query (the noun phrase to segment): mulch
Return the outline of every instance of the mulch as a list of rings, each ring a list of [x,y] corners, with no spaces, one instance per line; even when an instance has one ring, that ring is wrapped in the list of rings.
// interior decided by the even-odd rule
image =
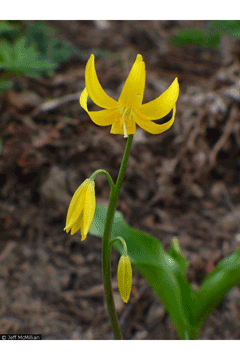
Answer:
[[[168,249],[173,237],[177,236],[183,253],[190,262],[187,276],[194,289],[198,289],[205,276],[214,269],[216,263],[237,249],[240,241],[240,159],[239,155],[240,137],[239,109],[240,97],[240,62],[239,41],[224,37],[221,50],[210,50],[193,46],[171,47],[168,40],[180,28],[193,26],[204,27],[206,22],[192,21],[49,21],[48,25],[58,29],[60,39],[71,41],[79,50],[79,54],[62,65],[51,78],[16,77],[14,88],[6,90],[0,100],[0,131],[3,144],[0,162],[0,333],[41,333],[44,339],[113,339],[104,299],[101,270],[101,240],[91,236],[81,243],[79,233],[72,236],[63,232],[68,205],[73,193],[80,184],[96,170],[100,168],[107,170],[115,180],[117,176],[126,141],[122,136],[110,134],[109,127],[97,127],[79,105],[79,96],[84,87],[84,71],[86,62],[91,52],[96,55],[97,72],[103,87],[112,97],[117,98],[137,53],[141,53],[146,64],[147,79],[144,102],[154,99],[170,85],[174,78],[178,77],[181,89],[175,123],[169,131],[159,135],[151,135],[138,128],[133,143],[129,161],[118,204],[118,209],[130,225],[153,235]],[[113,292],[119,319],[125,339],[178,339],[173,324],[159,300],[142,277],[133,268],[133,287],[129,304],[123,304],[117,289],[116,273],[119,254],[112,250]],[[199,339],[240,339],[240,289],[237,285],[226,297],[205,322]],[[104,177],[98,176],[96,183],[97,204],[107,205],[110,187]],[[96,109],[92,103],[89,109]]]

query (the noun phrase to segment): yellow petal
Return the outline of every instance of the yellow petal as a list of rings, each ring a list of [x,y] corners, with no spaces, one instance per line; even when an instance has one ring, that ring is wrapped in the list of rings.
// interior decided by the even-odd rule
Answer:
[[[75,192],[71,200],[67,214],[66,225],[67,226],[63,229],[68,232],[72,226],[75,221],[77,220],[81,213],[83,209],[84,203],[84,197],[86,189],[86,187],[90,179],[86,179],[78,188]]]
[[[121,297],[125,303],[127,303],[129,299],[131,291],[132,285],[132,272],[131,263],[129,257],[126,255],[122,255],[119,261],[117,275],[119,292]]]
[[[87,88],[85,87],[80,96],[79,103],[80,101],[80,105],[87,113],[89,112],[87,106],[88,95]]]
[[[92,111],[88,113],[92,121],[96,124],[100,126],[106,126],[111,125],[118,119],[120,119],[120,115],[119,108],[114,108],[116,109],[111,109],[96,111]]]
[[[117,106],[117,102],[105,93],[105,92],[100,84],[96,73],[94,61],[94,55],[92,54],[89,59],[86,66],[85,75],[85,82],[88,93],[93,102],[97,105],[103,108],[109,109]]]
[[[119,107],[111,109],[95,111],[88,111],[87,103],[88,95],[86,87],[81,94],[80,99],[80,104],[83,108],[88,114],[93,122],[98,125],[101,126],[106,126],[110,125],[118,118],[120,118],[120,112]]]
[[[134,120],[132,115],[127,119],[129,120],[125,121],[126,127],[127,135],[134,134],[136,133],[136,124]]]
[[[178,80],[176,77],[175,79],[168,89],[161,95],[157,98],[147,103],[142,105],[140,108],[142,115],[150,119],[151,120],[156,120],[161,118],[167,115],[172,109],[176,102],[178,98],[179,92],[179,87]]]
[[[81,228],[83,213],[81,212],[80,216],[78,218],[72,226],[71,229],[71,235],[74,235],[77,231],[81,229]]]
[[[84,207],[83,212],[83,217],[81,225],[81,240],[83,241],[86,237],[88,233],[92,223],[94,217],[96,206],[95,187],[95,182],[91,180],[86,190]]]
[[[142,103],[143,96],[145,85],[145,79],[146,75],[145,70],[145,64],[142,59],[142,55],[137,55],[135,63],[134,63],[126,81],[123,88],[118,101],[119,104],[127,108],[135,108],[141,105]]]
[[[124,121],[120,118],[116,120],[112,125],[110,133],[115,134],[119,134],[123,135],[124,133],[123,122]]]
[[[139,126],[146,131],[152,134],[159,134],[166,131],[167,130],[171,127],[174,121],[175,117],[176,110],[176,106],[174,106],[173,109],[173,114],[171,119],[165,123],[160,125],[156,124],[152,121],[145,117],[140,112],[135,112],[134,116],[133,114],[134,119]]]

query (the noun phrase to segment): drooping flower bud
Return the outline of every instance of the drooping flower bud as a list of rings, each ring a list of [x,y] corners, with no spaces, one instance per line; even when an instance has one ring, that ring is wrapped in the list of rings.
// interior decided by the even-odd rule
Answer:
[[[90,179],[86,179],[78,188],[74,194],[70,203],[67,215],[66,224],[64,230],[68,233],[71,229],[71,235],[74,235],[79,229],[81,232],[81,241],[85,240],[91,226],[94,216],[96,206],[95,189],[95,182]]]
[[[121,298],[126,304],[128,301],[130,296],[132,285],[132,272],[131,263],[128,255],[124,254],[123,254],[119,260],[117,276],[118,282],[118,286]]]

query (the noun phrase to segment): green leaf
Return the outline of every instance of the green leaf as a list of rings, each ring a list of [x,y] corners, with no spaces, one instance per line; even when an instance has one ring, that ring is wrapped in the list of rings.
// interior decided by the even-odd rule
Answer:
[[[172,256],[178,264],[180,268],[182,275],[184,276],[187,270],[188,266],[188,262],[187,258],[183,256],[180,249],[177,238],[174,238],[169,249],[168,254]]]
[[[3,37],[0,49],[0,70],[16,75],[21,75],[38,76],[52,73],[62,62],[67,61],[71,56],[79,57],[83,54],[79,53],[79,49],[69,42],[61,42],[56,36],[56,31],[49,27],[42,21],[37,21],[30,25],[17,28],[15,24],[11,22],[4,22],[0,22],[0,33]],[[17,29],[21,36],[13,37],[13,30]]]
[[[79,51],[72,43],[65,41],[66,42],[61,42],[57,39],[55,38],[50,41],[48,47],[48,57],[53,61],[59,64],[65,61],[74,56],[79,57],[80,55]]]
[[[215,21],[211,21],[211,25],[217,29],[218,31],[222,33],[233,37],[240,38],[240,20],[213,20]]]
[[[36,21],[36,22],[27,27],[26,34],[26,46],[28,47],[32,45],[36,46],[38,53],[42,55],[46,55],[47,53],[48,44],[49,30],[50,30],[45,24],[43,21]]]
[[[120,236],[124,239],[127,245],[128,253],[132,263],[145,278],[162,302],[169,313],[174,323],[179,336],[183,340],[185,331],[189,334],[190,338],[196,338],[199,330],[195,328],[194,315],[195,294],[190,284],[184,277],[177,261],[171,256],[165,252],[163,247],[159,240],[154,237],[137,230],[129,226],[125,221],[120,213],[116,211],[112,229],[112,238]],[[103,237],[104,228],[107,210],[102,206],[97,205],[93,222],[90,231],[92,235]],[[123,250],[121,242],[116,241],[114,245],[121,254]]]
[[[20,30],[20,28],[18,27],[10,21],[0,21],[0,36],[10,36],[10,38],[12,38],[19,34]]]
[[[199,291],[197,294],[196,313],[196,322],[201,325],[206,318],[219,304],[230,290],[236,285],[240,282],[240,247],[230,256],[224,259],[218,263],[214,271],[207,275],[203,282]]]
[[[14,45],[10,45],[7,41],[2,42],[0,52],[0,69],[10,72],[14,74],[20,74],[31,75],[35,76],[52,71],[56,68],[56,64],[52,63],[47,60],[41,60],[38,55],[38,54],[33,46],[26,48],[26,42],[24,37],[22,37]]]
[[[39,74],[53,71],[56,67],[57,65],[53,63],[46,59],[42,60],[33,46],[26,48],[26,43],[25,38],[22,38],[18,40],[18,41],[15,45],[14,49],[16,56],[17,54],[17,59],[15,63],[16,68],[25,72],[31,75],[35,75]]]
[[[8,66],[10,67],[13,62],[14,54],[13,48],[12,47],[9,42],[5,41],[3,41],[1,42],[0,55],[0,69],[3,69]]]
[[[220,34],[217,32],[203,30],[195,28],[191,28],[193,29],[182,29],[177,32],[170,40],[170,44],[176,46],[183,46],[189,44],[209,48],[215,48],[219,45],[220,41]]]
[[[56,36],[56,30],[52,29],[53,28],[47,26],[43,21],[37,21],[28,27],[26,33],[27,46],[35,46],[37,50],[42,57],[42,59],[49,59],[50,61],[59,65],[61,63],[67,60],[74,55],[79,57],[80,55],[79,50],[71,43],[67,41],[61,42]]]

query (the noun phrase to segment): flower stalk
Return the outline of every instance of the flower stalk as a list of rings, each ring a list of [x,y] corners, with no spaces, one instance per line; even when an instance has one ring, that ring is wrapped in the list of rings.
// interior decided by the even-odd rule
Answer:
[[[119,325],[117,317],[112,293],[111,280],[111,257],[110,259],[111,251],[111,246],[110,242],[112,225],[121,186],[124,176],[130,151],[133,138],[133,135],[129,135],[126,146],[123,158],[116,183],[115,188],[112,187],[110,197],[107,213],[105,228],[103,236],[102,249],[102,266],[104,286],[105,296],[107,304],[107,307],[113,331],[115,339],[119,340],[123,339]]]

